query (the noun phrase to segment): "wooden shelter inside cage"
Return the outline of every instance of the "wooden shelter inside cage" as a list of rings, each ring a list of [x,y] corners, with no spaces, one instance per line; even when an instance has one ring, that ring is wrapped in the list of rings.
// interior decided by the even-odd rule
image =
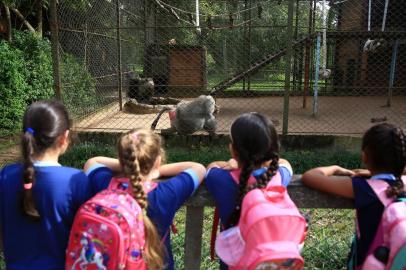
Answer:
[[[382,23],[384,19],[384,12],[385,0],[374,0],[369,14],[369,0],[364,0],[360,1],[344,1],[338,4],[338,32],[332,33],[328,35],[335,40],[335,56],[333,82],[337,91],[344,91],[348,93],[356,89],[358,94],[384,94],[388,91],[388,87],[393,87],[396,93],[406,93],[406,13],[406,1],[389,1],[388,5],[386,21],[386,29],[382,31]],[[374,51],[364,51],[365,42],[369,39],[379,39],[385,41],[383,45],[379,47]],[[370,24],[370,31],[368,31],[368,21]],[[393,76],[392,82],[391,86],[391,76]]]
[[[195,96],[206,91],[207,86],[206,65],[206,49],[202,46],[178,45],[158,45],[154,44],[147,47],[145,57],[144,72],[144,76],[153,78],[155,84],[156,92],[159,94],[165,94],[171,96]]]

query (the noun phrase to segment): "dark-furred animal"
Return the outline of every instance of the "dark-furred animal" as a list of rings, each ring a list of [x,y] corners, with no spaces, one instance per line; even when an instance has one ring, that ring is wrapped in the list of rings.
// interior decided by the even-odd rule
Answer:
[[[130,73],[129,78],[129,82],[128,97],[136,99],[138,103],[149,103],[151,98],[154,94],[154,90],[155,86],[154,81],[150,78],[141,78]]]
[[[217,123],[214,114],[216,110],[215,99],[211,96],[202,95],[197,98],[191,101],[183,101],[178,104],[175,109],[163,108],[159,113],[156,118],[151,125],[151,129],[154,131],[162,114],[167,111],[169,115],[171,128],[165,132],[177,132],[182,135],[192,134],[193,133],[200,130],[206,130],[211,135],[215,133],[217,127]]]

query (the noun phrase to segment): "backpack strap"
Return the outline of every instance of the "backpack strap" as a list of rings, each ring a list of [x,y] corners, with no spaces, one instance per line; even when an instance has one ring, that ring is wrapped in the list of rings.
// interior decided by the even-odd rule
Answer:
[[[389,185],[386,181],[382,180],[367,180],[367,182],[374,192],[383,205],[386,207],[395,200],[392,198],[388,198],[386,195],[386,190],[389,186]]]
[[[212,229],[211,233],[210,248],[210,252],[211,260],[213,261],[215,258],[215,242],[217,234],[217,230],[219,225],[219,211],[217,207],[215,207],[213,218]]]

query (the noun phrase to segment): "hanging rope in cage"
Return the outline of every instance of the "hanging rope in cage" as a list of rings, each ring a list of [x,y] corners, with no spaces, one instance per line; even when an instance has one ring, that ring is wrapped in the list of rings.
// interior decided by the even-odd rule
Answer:
[[[331,74],[331,70],[327,68],[327,17],[326,4],[326,0],[323,0],[322,5],[322,15],[323,23],[323,27],[322,54],[322,59],[321,68],[319,72],[320,79],[327,79],[329,78]]]
[[[371,39],[369,38],[365,43],[363,49],[364,52],[372,52],[376,51],[376,49],[382,46],[386,45],[386,41],[383,39]],[[381,30],[381,32],[384,32],[385,30],[387,17],[387,13],[389,4],[389,0],[385,0],[385,4],[383,18]],[[371,26],[372,6],[372,0],[369,0],[368,11],[368,32],[371,32]]]

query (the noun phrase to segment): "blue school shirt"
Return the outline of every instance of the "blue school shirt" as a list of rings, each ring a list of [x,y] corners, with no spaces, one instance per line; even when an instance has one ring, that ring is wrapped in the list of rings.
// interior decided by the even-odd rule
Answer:
[[[82,171],[72,168],[64,167],[57,163],[36,162],[34,164],[36,181],[33,187],[33,193],[37,209],[41,217],[39,221],[35,221],[24,215],[21,208],[23,187],[22,174],[22,164],[14,164],[4,167],[0,172],[0,223],[3,240],[6,265],[9,270],[24,270],[28,269],[37,270],[63,270],[65,263],[65,253],[74,216],[80,205],[93,196],[96,192],[86,176]]]
[[[166,249],[165,260],[166,270],[170,270],[174,269],[174,261],[171,246],[170,231],[170,227],[177,211],[193,193],[198,188],[199,182],[198,177],[194,171],[189,169],[165,181],[158,183],[157,187],[148,193],[147,198],[148,202],[147,215],[156,226],[162,240],[165,236],[164,243]],[[88,177],[99,187],[97,188],[105,189],[107,188],[114,173],[108,168],[100,164],[96,164],[90,168],[87,172]]]
[[[225,226],[230,216],[233,212],[235,208],[236,197],[238,193],[238,186],[232,177],[229,170],[213,167],[206,173],[205,183],[210,193],[213,197],[217,208],[218,208],[222,228]],[[279,165],[278,171],[281,175],[282,185],[288,186],[293,174],[292,170],[291,170],[283,165]],[[220,261],[220,269],[228,269],[224,263]]]
[[[375,179],[383,180],[387,182],[395,181],[395,176],[392,174],[380,174],[372,176],[369,180],[362,177],[356,177],[352,178],[352,182],[354,195],[354,206],[356,211],[358,227],[360,234],[356,241],[356,257],[357,265],[360,266],[364,261],[368,252],[369,248],[373,241],[379,225],[384,210],[384,206],[368,183],[367,181],[373,181]]]

